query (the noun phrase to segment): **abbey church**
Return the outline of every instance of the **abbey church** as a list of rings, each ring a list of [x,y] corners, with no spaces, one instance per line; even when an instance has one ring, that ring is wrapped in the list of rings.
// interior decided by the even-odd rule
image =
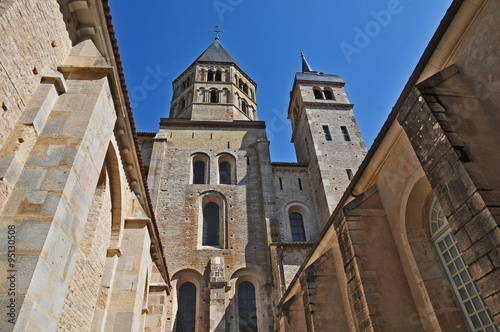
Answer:
[[[291,85],[288,113],[297,160],[296,164],[271,160],[265,122],[259,120],[257,83],[251,77],[252,68],[241,68],[217,37],[201,54],[185,54],[194,60],[173,82],[173,96],[167,118],[161,118],[158,132],[143,133],[136,130],[107,0],[1,0],[0,5],[0,38],[4,46],[0,51],[0,257],[0,331],[239,331],[243,332],[418,331],[500,331],[500,84],[500,2],[492,0],[454,0],[438,27],[371,148],[367,151],[344,87],[354,83],[310,65],[302,54],[302,66]]]

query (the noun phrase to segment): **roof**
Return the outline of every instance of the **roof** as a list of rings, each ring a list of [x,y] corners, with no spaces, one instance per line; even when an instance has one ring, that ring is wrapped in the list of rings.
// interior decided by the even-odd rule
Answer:
[[[197,62],[205,62],[232,63],[236,64],[236,62],[227,51],[220,42],[220,41],[217,37],[214,42],[194,61]]]
[[[221,43],[218,36],[213,43],[184,71],[172,82],[173,85],[187,72],[197,63],[220,63],[233,64],[256,88],[257,85],[238,65]]]
[[[170,280],[164,253],[162,249],[163,245],[160,237],[156,219],[153,208],[144,167],[137,133],[127,88],[125,81],[125,77],[119,51],[114,29],[108,0],[103,0],[104,13],[108,29],[108,31],[112,46],[119,77],[125,102],[126,109],[128,114],[128,118],[133,136],[136,153],[137,155],[146,196],[147,203],[151,214],[153,229],[157,236],[156,238],[158,242],[158,251],[160,255],[160,260],[165,268],[164,272],[159,266],[158,268],[165,279],[166,276],[166,283],[170,285]]]

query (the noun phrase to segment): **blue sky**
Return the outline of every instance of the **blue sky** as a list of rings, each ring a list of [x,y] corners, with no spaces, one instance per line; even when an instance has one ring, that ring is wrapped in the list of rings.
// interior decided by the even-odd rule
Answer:
[[[186,69],[214,40],[214,34],[208,31],[216,24],[228,32],[221,34],[220,41],[243,70],[257,83],[258,119],[266,121],[272,161],[296,161],[294,148],[290,142],[291,131],[289,122],[286,118],[289,96],[295,73],[301,70],[300,50],[302,50],[313,70],[341,76],[346,83],[345,87],[367,147],[371,146],[452,0],[385,0],[381,1],[299,0],[187,0],[180,1],[152,0],[145,2],[127,0],[109,0],[110,7],[138,131],[158,132],[160,117],[168,117],[172,92],[172,81]]]

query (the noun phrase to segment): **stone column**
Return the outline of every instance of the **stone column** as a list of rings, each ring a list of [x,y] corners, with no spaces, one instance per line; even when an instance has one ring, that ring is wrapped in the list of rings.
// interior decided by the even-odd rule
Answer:
[[[209,283],[210,295],[210,331],[226,331],[226,319],[225,315],[227,303],[226,298],[226,293],[227,283],[225,277],[224,257],[212,257],[210,261],[210,279]]]
[[[93,318],[91,329],[92,332],[104,331],[105,323],[107,319],[108,310],[111,299],[117,264],[118,264],[118,260],[121,255],[121,250],[118,248],[108,248],[104,271],[101,281],[101,287],[99,291],[98,299]]]
[[[112,291],[110,303],[104,331],[141,331],[144,329],[142,315],[144,297],[148,267],[150,262],[150,250],[151,244],[147,224],[152,221],[148,218],[128,218],[125,222],[124,233],[122,243],[122,254],[119,258],[115,274],[114,287]]]
[[[156,211],[157,202],[158,198],[158,192],[160,189],[160,182],[163,163],[165,153],[166,149],[166,138],[154,138],[153,141],[153,145],[151,158],[149,171],[148,176],[148,186],[150,190],[150,196],[154,211]]]

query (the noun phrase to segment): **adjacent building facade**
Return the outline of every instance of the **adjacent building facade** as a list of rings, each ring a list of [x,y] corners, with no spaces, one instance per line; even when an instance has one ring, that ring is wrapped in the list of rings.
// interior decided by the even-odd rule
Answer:
[[[500,209],[499,157],[500,97],[499,33],[500,3],[492,0],[454,0],[370,150],[366,151],[341,77],[312,70],[302,54],[302,71],[294,75],[288,113],[298,163],[271,162],[265,123],[257,118],[257,85],[223,47],[218,37],[174,82],[169,118],[162,118],[157,133],[136,133],[107,1],[26,1],[3,1],[0,6],[0,26],[4,27],[1,55],[0,166],[0,227],[6,243],[0,248],[3,275],[0,279],[1,331],[500,331]]]

